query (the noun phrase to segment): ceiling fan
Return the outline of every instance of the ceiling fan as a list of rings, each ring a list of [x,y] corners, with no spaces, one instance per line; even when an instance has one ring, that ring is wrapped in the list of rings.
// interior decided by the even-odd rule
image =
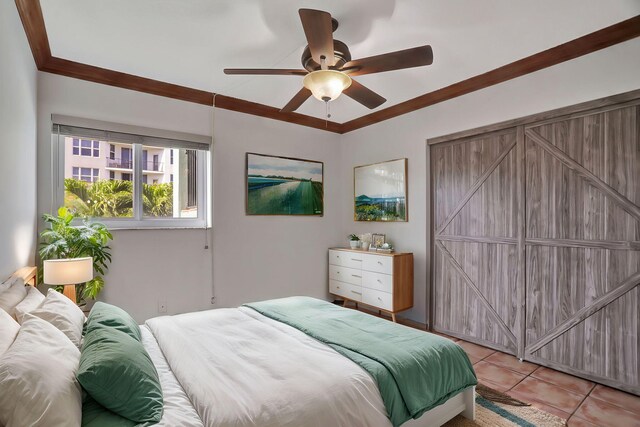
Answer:
[[[246,69],[230,68],[224,69],[224,73],[230,75],[283,75],[304,76],[303,87],[280,111],[291,112],[297,110],[311,95],[326,103],[336,99],[342,92],[371,110],[386,102],[385,98],[352,79],[355,76],[429,65],[433,62],[433,52],[429,45],[353,60],[346,44],[333,38],[333,33],[338,27],[338,22],[328,12],[310,9],[300,9],[299,13],[308,44],[301,57],[303,69]]]

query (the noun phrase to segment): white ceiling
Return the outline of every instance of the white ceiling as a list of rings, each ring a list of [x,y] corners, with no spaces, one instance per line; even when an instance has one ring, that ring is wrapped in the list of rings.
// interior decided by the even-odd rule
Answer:
[[[301,6],[329,11],[341,24],[334,37],[347,43],[354,59],[427,44],[433,47],[434,61],[432,66],[357,77],[358,81],[388,99],[381,109],[487,71],[639,14],[640,0],[271,0],[40,0],[53,56],[280,107],[285,105],[301,86],[303,78],[291,76],[226,76],[222,71],[224,67],[301,68],[300,57],[306,43],[297,11]],[[343,122],[368,114],[371,110],[342,95],[331,107],[332,121]],[[311,97],[298,111],[305,114],[324,118],[324,104]]]

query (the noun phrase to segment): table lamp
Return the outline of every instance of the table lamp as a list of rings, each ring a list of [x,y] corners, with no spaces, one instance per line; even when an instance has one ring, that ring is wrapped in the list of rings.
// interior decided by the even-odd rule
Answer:
[[[43,282],[48,285],[64,285],[64,289],[63,294],[76,303],[76,293],[75,286],[93,279],[93,259],[90,257],[84,257],[82,258],[45,260],[44,265]]]

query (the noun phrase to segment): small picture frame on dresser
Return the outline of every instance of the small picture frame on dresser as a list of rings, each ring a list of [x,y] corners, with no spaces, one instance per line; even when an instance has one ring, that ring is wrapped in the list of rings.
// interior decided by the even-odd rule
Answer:
[[[382,247],[383,244],[384,246],[386,236],[384,235],[386,234],[372,234],[372,240],[371,245],[376,248]]]

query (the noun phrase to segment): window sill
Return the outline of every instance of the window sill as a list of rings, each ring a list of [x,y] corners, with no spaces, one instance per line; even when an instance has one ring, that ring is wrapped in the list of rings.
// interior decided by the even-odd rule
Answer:
[[[192,226],[194,227],[186,226],[130,226],[126,227],[120,226],[110,226],[109,224],[105,224],[110,232],[115,231],[127,231],[150,230],[205,230],[210,230],[214,227],[209,226],[205,227],[200,227]]]

